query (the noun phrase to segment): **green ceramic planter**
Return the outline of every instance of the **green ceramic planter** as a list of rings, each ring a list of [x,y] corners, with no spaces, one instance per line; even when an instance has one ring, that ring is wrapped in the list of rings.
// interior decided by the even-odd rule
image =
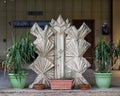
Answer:
[[[105,89],[110,87],[112,77],[112,73],[94,73],[96,82],[96,85],[100,88]]]
[[[21,89],[25,87],[26,82],[27,74],[20,74],[22,75],[16,74],[17,75],[13,74],[10,73],[9,75],[11,86],[15,89]]]

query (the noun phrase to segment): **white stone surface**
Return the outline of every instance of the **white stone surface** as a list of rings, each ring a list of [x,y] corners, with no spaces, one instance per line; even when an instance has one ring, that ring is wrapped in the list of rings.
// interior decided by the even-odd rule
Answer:
[[[90,84],[87,81],[82,75],[87,69],[89,66],[90,68],[90,65],[88,61],[83,57],[83,55],[89,47],[90,45],[90,43],[89,43],[85,40],[84,39],[85,36],[91,31],[85,23],[84,22],[78,30],[74,27],[76,26],[72,26],[66,30],[67,37],[66,38],[66,64],[65,62],[66,68],[66,74],[73,74],[70,76],[74,78],[74,83],[77,87],[78,84]]]
[[[30,68],[38,74],[38,75],[34,81],[29,87],[30,88],[32,88],[34,84],[38,83],[45,84],[47,86],[49,86],[49,80],[54,77],[54,69],[53,71],[54,63],[54,45],[53,43],[55,42],[50,42],[52,41],[48,39],[51,37],[52,37],[53,33],[54,32],[50,30],[52,29],[47,28],[49,27],[47,25],[43,31],[40,27],[39,27],[37,23],[35,23],[31,29],[31,34],[32,34],[37,37],[35,41],[34,40],[34,44],[36,47],[38,55],[37,59],[30,65]]]
[[[74,83],[77,87],[78,84],[88,84],[87,80],[81,75],[88,69],[86,68],[90,67],[90,65],[88,61],[83,57],[83,55],[89,47],[90,45],[90,43],[85,40],[84,39],[85,36],[91,31],[85,23],[83,23],[81,27],[77,30],[75,26],[70,26],[68,19],[65,22],[63,19],[60,15],[56,21],[53,19],[51,20],[50,25],[45,27],[43,31],[38,25],[38,24],[35,23],[31,29],[31,34],[33,34],[36,38],[36,40],[34,42],[35,45],[37,50],[38,56],[36,60],[30,65],[30,68],[38,74],[38,75],[34,81],[29,87],[32,88],[35,83],[42,83],[47,85],[45,86],[49,86],[49,80],[52,78],[62,78],[65,76],[68,78],[74,78]]]

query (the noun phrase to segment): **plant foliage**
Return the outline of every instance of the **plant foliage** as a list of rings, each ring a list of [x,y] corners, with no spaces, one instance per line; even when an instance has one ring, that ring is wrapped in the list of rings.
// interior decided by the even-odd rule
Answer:
[[[100,40],[97,44],[95,48],[95,61],[96,65],[95,63],[96,70],[94,71],[99,72],[101,72],[106,73],[111,71],[111,63],[114,49],[112,45],[113,44],[108,44],[104,41]]]
[[[120,40],[119,43],[115,46],[114,53],[114,65],[116,62],[116,60],[120,58]]]
[[[24,72],[22,66],[27,63],[30,62],[31,58],[34,58],[35,53],[34,55],[35,49],[33,44],[30,40],[30,36],[29,31],[26,35],[26,37],[25,39],[22,35],[21,38],[19,38],[18,42],[14,36],[13,39],[13,45],[9,48],[7,50],[7,54],[6,59],[3,63],[3,65],[5,69],[6,70],[11,73],[18,74],[22,74]]]

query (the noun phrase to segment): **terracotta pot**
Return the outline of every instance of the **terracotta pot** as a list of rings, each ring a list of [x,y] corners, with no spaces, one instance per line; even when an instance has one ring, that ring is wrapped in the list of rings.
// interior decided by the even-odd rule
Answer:
[[[90,89],[90,85],[84,84],[80,84],[78,85],[81,90],[86,90]]]
[[[50,81],[51,89],[71,89],[72,87],[72,81],[74,80],[65,80],[57,79],[53,79],[51,80]]]
[[[45,88],[45,85],[43,84],[34,84],[33,88],[37,90],[41,90]]]

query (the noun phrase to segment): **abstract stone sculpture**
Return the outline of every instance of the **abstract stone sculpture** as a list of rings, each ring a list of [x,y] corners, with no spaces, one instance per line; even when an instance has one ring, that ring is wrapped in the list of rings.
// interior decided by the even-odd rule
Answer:
[[[74,83],[75,85],[80,84],[88,84],[87,80],[81,75],[88,69],[86,68],[90,67],[90,65],[88,61],[83,57],[83,55],[89,47],[91,45],[85,39],[84,41],[84,37],[91,31],[85,23],[83,23],[81,27],[77,30],[75,26],[70,26],[70,24],[68,20],[64,21],[60,15],[57,20],[56,22],[53,18],[52,21],[51,19],[50,26],[45,26],[45,29],[43,30],[39,27],[37,23],[35,23],[31,29],[31,34],[32,34],[37,37],[35,41],[34,40],[34,44],[36,47],[38,55],[37,59],[30,65],[30,68],[38,74],[38,75],[34,81],[29,87],[32,88],[34,84],[39,83],[46,84],[44,85],[49,86],[49,80],[53,78],[62,78],[65,76],[68,78],[74,78]]]

